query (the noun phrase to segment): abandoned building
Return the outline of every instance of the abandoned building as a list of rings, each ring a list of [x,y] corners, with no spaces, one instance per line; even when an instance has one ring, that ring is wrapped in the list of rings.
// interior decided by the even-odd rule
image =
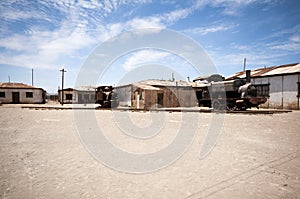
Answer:
[[[264,96],[268,96],[268,101],[260,106],[265,108],[286,109],[299,109],[300,85],[300,63],[296,63],[292,64],[284,65],[268,67],[251,70],[251,82],[254,84],[258,91],[258,95]],[[232,79],[241,78],[245,78],[246,76],[245,72],[243,71],[235,74],[227,78],[228,80]]]
[[[177,81],[155,80],[145,80],[140,82],[127,85],[119,86],[115,87],[114,93],[116,91],[118,98],[120,107],[130,107],[136,109],[143,109],[148,110],[154,107],[166,107],[164,108],[173,107],[193,107],[197,106],[197,101],[195,93],[192,88],[190,84],[184,81]]]
[[[45,96],[46,92],[44,89],[31,86],[26,84],[21,83],[17,83],[5,82],[4,83],[0,83],[0,103],[45,103]]]
[[[91,104],[95,103],[95,89],[97,88],[90,86],[83,86],[85,87],[73,88],[69,88],[63,89],[63,93],[62,91],[60,88],[58,91],[58,96],[60,104],[62,102],[65,104]],[[62,99],[62,94],[63,94],[63,98]]]

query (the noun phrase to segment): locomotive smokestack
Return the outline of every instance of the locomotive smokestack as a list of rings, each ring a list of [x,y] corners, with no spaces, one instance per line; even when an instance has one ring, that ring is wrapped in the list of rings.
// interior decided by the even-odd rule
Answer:
[[[251,82],[251,70],[246,70],[246,82],[249,83]]]

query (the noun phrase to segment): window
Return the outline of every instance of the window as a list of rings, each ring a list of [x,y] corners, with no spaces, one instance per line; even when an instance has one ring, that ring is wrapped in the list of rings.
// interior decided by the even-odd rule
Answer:
[[[262,84],[260,85],[253,85],[256,87],[257,91],[257,96],[260,96],[269,97],[269,85],[271,84]]]
[[[0,96],[1,98],[5,98],[5,92],[0,92]]]
[[[66,94],[66,100],[72,100],[72,94]]]
[[[89,94],[84,94],[84,100],[89,100]]]
[[[26,98],[33,98],[33,92],[26,92]]]

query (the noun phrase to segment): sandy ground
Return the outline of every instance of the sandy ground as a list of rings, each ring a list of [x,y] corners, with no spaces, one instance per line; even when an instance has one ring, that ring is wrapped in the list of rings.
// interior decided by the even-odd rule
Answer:
[[[77,132],[76,121],[72,110],[35,110],[3,105],[0,109],[0,198],[300,198],[300,159],[299,155],[300,135],[299,131],[300,111],[270,115],[256,115],[228,114],[224,115],[223,127],[218,141],[209,155],[203,159],[198,159],[201,147],[209,128],[213,123],[214,113],[190,113],[196,120],[184,123],[180,112],[165,113],[165,123],[160,133],[148,139],[135,139],[125,134],[117,126],[118,121],[111,111],[95,110],[95,116],[101,128],[108,140],[120,148],[133,153],[154,153],[166,146],[176,137],[176,129],[180,128],[180,124],[189,125],[197,124],[196,136],[187,151],[174,163],[162,169],[144,174],[134,174],[118,171],[102,164],[94,158],[85,148],[81,141]],[[137,126],[143,127],[151,124],[150,112],[120,112],[121,117],[128,117]]]

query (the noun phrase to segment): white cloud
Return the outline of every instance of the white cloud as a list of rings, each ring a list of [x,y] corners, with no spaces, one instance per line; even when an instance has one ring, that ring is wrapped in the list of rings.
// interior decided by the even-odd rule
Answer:
[[[291,42],[287,43],[273,46],[272,45],[271,49],[281,50],[288,51],[299,51],[300,49],[300,42]]]
[[[114,36],[130,26],[130,24],[124,27],[123,23],[116,23],[104,25],[102,18],[116,10],[121,6],[127,4],[131,4],[148,3],[144,0],[135,0],[134,2],[122,1],[86,1],[82,0],[58,1],[53,0],[45,1],[40,1],[36,3],[21,0],[17,2],[9,1],[4,1],[0,2],[0,16],[7,27],[1,27],[1,32],[5,31],[5,35],[0,36],[0,45],[4,50],[0,51],[0,64],[4,64],[15,65],[24,67],[55,68],[64,60],[68,59],[72,62],[86,56],[86,54],[100,42]],[[16,33],[9,35],[9,30],[7,25],[15,21],[19,21],[27,27],[23,28],[25,32]],[[51,23],[43,27],[38,24],[31,24],[26,20],[30,19],[45,20],[45,17]],[[147,26],[146,19],[144,19],[144,26]],[[53,26],[51,30],[47,27]],[[39,4],[38,10],[35,8]],[[135,24],[133,20],[131,26]],[[142,22],[141,20],[135,23]],[[148,24],[150,26],[151,20]]]
[[[210,33],[213,33],[221,31],[226,31],[235,27],[237,26],[235,25],[213,25],[215,26],[205,27],[200,27],[189,29],[183,30],[183,32],[187,33],[203,35],[206,35]]]
[[[296,34],[291,35],[288,40],[289,41],[279,42],[274,42],[270,44],[269,45],[270,49],[281,50],[293,52],[297,52],[300,51],[300,36],[297,32]]]
[[[135,18],[127,22],[126,22],[124,27],[130,29],[134,29],[151,28],[161,28],[159,29],[165,28],[165,26],[162,22],[161,18],[159,17],[146,17],[144,18]]]
[[[24,36],[19,34],[4,38],[0,39],[0,46],[8,50],[1,53],[2,57],[0,61],[0,64],[7,64],[21,66],[30,68],[34,65],[41,68],[50,68],[57,67],[60,60],[73,54],[78,50],[84,49],[89,47],[97,42],[96,40],[85,32],[83,32],[79,29],[71,29],[66,25],[57,30],[52,32],[48,31],[33,31]]]
[[[188,8],[184,9],[180,9],[174,10],[168,13],[164,13],[159,15],[155,15],[141,18],[134,18],[125,23],[125,27],[129,28],[130,29],[149,28],[166,28],[166,26],[172,24],[181,19],[185,18],[190,15],[193,11],[192,8]]]
[[[186,8],[188,9],[180,9],[172,11],[173,12],[168,13],[164,16],[162,17],[166,19],[166,21],[174,23],[173,22],[179,21],[177,20],[184,18],[185,18],[190,14],[192,13],[192,9],[190,8]]]
[[[298,35],[294,35],[290,37],[290,40],[294,42],[300,42],[300,35],[296,34]]]
[[[143,64],[155,63],[161,61],[171,54],[162,51],[148,50],[141,50],[139,51],[134,53],[127,59],[123,65],[123,68],[127,71],[131,70]]]
[[[198,8],[202,8],[206,6],[216,7],[224,9],[223,10],[223,14],[228,15],[236,16],[241,14],[241,10],[247,6],[251,4],[257,3],[266,4],[272,4],[278,1],[262,0],[197,0],[195,4],[195,7]]]
[[[33,19],[44,20],[43,16],[54,26],[52,31],[38,25],[29,25],[28,29],[24,30],[25,32],[0,37],[0,46],[6,50],[0,52],[1,57],[0,64],[5,64],[16,65],[31,68],[33,64],[43,68],[51,68],[56,67],[61,60],[72,57],[84,57],[79,51],[86,49],[92,49],[99,43],[104,41],[126,30],[145,28],[166,28],[167,24],[171,24],[182,18],[186,17],[191,13],[191,9],[178,9],[164,14],[133,18],[124,22],[120,18],[120,22],[105,24],[103,18],[115,11],[121,6],[128,4],[134,5],[148,3],[150,0],[120,1],[87,1],[81,0],[57,1],[53,0],[45,1],[38,1],[39,9],[31,2],[21,0],[18,2],[9,1],[0,3],[1,11],[0,15],[7,24],[18,20],[24,22],[28,19]],[[5,27],[2,31],[7,30]],[[23,2],[25,6],[22,6]]]

